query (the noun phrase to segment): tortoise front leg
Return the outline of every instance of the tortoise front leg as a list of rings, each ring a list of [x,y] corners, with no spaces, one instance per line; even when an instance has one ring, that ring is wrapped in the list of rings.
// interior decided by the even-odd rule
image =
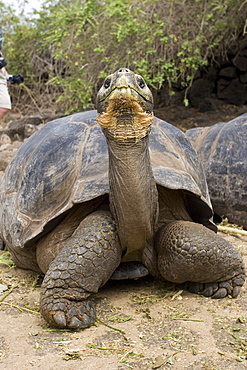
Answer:
[[[94,303],[90,297],[93,293],[97,293],[99,288],[106,283],[120,262],[121,258],[121,249],[116,231],[114,222],[110,212],[104,211],[96,211],[84,219],[73,234],[68,240],[66,245],[51,263],[43,281],[41,295],[40,305],[41,313],[45,320],[52,326],[60,328],[71,328],[75,329],[88,327],[94,323],[96,316]]]
[[[159,271],[164,278],[169,281],[179,283],[187,282],[187,286],[189,291],[214,298],[222,298],[228,295],[235,297],[239,294],[241,286],[245,283],[245,275],[243,259],[239,253],[231,244],[221,237],[205,227],[196,223],[184,221],[177,221],[169,224],[161,229],[158,233],[155,242],[158,258],[158,267]]]

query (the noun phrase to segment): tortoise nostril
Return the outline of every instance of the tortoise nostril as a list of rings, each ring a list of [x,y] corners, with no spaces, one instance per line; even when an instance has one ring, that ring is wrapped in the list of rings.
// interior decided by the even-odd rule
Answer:
[[[117,71],[120,73],[126,73],[130,72],[130,70],[126,68],[122,68]]]

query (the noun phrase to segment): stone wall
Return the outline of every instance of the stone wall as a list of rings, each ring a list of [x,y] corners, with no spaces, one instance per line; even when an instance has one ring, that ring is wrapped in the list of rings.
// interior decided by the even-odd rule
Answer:
[[[198,108],[200,111],[204,111],[217,109],[217,106],[221,103],[233,104],[239,106],[247,104],[247,37],[245,37],[242,43],[242,47],[234,54],[230,53],[224,57],[219,57],[215,59],[207,69],[198,73],[198,77],[194,80],[193,84],[189,91],[188,96],[191,106]]]
[[[215,57],[213,61],[209,61],[209,66],[197,72],[191,88],[188,91],[189,106],[198,108],[200,112],[216,110],[222,105],[227,104],[232,104],[236,106],[241,106],[247,104],[247,34],[238,41],[224,57]],[[180,82],[172,86],[175,95],[171,96],[169,92],[170,90],[168,84],[161,89],[152,91],[154,96],[155,108],[160,108],[171,105],[178,106],[183,104],[185,93],[185,89],[181,87]]]

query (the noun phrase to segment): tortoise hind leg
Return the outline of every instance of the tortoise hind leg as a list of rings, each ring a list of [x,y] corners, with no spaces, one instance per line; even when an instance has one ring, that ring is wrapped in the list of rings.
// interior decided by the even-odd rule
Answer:
[[[155,242],[158,258],[158,268],[160,273],[166,280],[179,283],[186,283],[188,289],[192,292],[215,298],[222,298],[228,295],[235,297],[239,294],[241,286],[244,284],[245,278],[244,266],[242,258],[238,251],[231,246],[226,240],[200,224],[186,221],[175,221],[162,228],[157,235]]]
[[[43,281],[41,295],[40,305],[41,313],[45,320],[52,326],[63,328],[84,328],[92,325],[95,320],[95,306],[89,295],[97,292],[100,287],[106,283],[120,262],[121,258],[121,249],[116,232],[114,221],[109,211],[96,211],[85,218],[81,223],[63,248],[51,263]]]

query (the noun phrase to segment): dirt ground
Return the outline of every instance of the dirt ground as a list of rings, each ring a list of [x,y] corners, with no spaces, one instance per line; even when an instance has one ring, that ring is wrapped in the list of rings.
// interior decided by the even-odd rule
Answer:
[[[116,282],[108,282],[95,297],[97,304],[97,321],[95,325],[82,331],[72,331],[56,330],[49,328],[39,313],[40,276],[32,272],[0,265],[0,369],[12,370],[16,368],[23,370],[35,369],[48,370],[66,370],[81,369],[88,370],[101,369],[108,370],[149,369],[234,370],[247,369],[247,291],[246,283],[237,299],[228,298],[217,300],[194,295],[182,290],[181,286],[161,282],[148,277],[136,281]],[[167,115],[174,118],[182,128],[203,124],[210,118],[194,111],[190,116],[163,109],[158,116]],[[241,252],[247,266],[247,236],[220,234],[227,239]],[[214,114],[215,122],[232,119],[245,111],[232,111],[218,117]],[[10,147],[3,143],[0,149],[0,157],[10,153]],[[13,153],[19,145],[14,144],[12,149]]]

